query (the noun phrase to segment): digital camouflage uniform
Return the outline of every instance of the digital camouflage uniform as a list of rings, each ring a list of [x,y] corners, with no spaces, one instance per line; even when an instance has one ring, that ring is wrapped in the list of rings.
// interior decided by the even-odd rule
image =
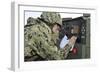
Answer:
[[[51,12],[43,12],[41,16],[41,18],[33,19],[35,18],[30,17],[28,18],[27,23],[24,27],[24,60],[27,61],[34,61],[49,60],[61,60],[66,59],[67,56],[69,51],[70,51],[71,47],[72,46],[68,45],[64,48],[66,49],[61,49],[56,45],[58,45],[57,42],[59,35],[60,34],[54,33],[52,32],[51,27],[53,26],[52,23],[56,23],[54,22],[61,24],[62,24],[61,18],[59,13]]]

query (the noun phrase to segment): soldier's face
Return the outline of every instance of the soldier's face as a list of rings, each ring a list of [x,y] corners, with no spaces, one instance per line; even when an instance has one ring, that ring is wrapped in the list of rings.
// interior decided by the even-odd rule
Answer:
[[[55,24],[52,29],[53,32],[55,33],[59,33],[60,27],[56,24]]]
[[[71,31],[72,34],[77,33],[78,35],[79,31],[79,26],[73,26],[73,29]]]

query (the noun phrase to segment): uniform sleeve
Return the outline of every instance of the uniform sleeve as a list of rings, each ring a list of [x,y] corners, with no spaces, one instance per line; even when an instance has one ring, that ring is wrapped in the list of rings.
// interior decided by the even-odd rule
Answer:
[[[68,54],[71,47],[68,45],[64,48],[66,49],[62,49],[58,50],[57,46],[52,44],[54,43],[50,41],[50,35],[49,34],[51,33],[47,32],[48,28],[46,31],[46,28],[42,28],[37,25],[34,27],[32,28],[34,29],[30,29],[32,30],[28,32],[26,36],[27,38],[25,40],[25,46],[24,51],[25,55],[23,56],[28,56],[26,55],[30,56],[34,56],[32,57],[38,56],[36,57],[41,58],[45,60],[62,60],[66,58]],[[35,58],[34,59],[35,61]]]
[[[49,44],[50,42],[49,43],[42,38],[43,37],[37,37],[39,38],[34,37],[34,41],[31,41],[31,44],[29,45],[33,52],[34,52],[40,57],[46,60],[61,60],[66,58],[69,52],[71,47],[68,45],[64,48],[66,49],[62,49],[58,50],[57,46],[54,46]],[[52,42],[51,41],[51,43],[52,43]]]

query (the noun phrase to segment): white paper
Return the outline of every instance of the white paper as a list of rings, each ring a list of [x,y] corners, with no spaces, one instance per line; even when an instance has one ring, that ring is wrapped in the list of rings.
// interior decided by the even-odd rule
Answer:
[[[60,43],[60,48],[63,49],[64,49],[64,48],[68,43],[69,41],[67,36],[65,35],[62,39]]]

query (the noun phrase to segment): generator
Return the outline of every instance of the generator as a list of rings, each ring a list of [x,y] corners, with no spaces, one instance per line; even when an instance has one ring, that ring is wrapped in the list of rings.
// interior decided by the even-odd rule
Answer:
[[[63,18],[62,21],[63,24],[61,30],[59,38],[61,39],[65,36],[64,35],[68,36],[69,40],[72,36],[77,36],[77,38],[74,48],[74,50],[69,52],[67,59],[81,59],[90,58],[90,14],[83,14],[83,16],[75,18]],[[74,29],[73,31],[71,30]]]

